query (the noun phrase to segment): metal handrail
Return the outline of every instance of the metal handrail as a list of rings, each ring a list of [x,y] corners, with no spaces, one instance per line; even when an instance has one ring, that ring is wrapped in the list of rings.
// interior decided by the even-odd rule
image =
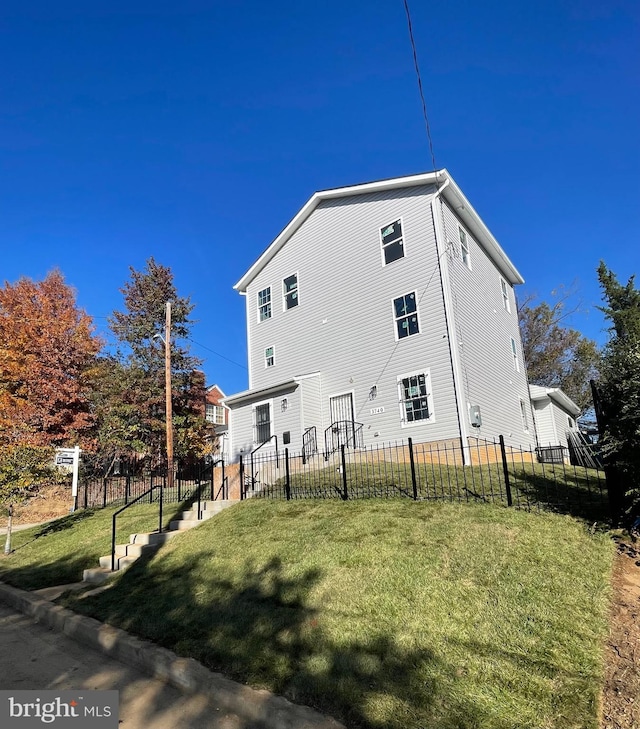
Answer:
[[[302,451],[302,456],[303,464],[306,463],[307,457],[307,450],[309,450],[309,456],[314,455],[317,451],[317,435],[316,426],[311,426],[304,431],[302,441],[303,446]],[[313,446],[310,449],[309,446]]]
[[[350,446],[354,448],[361,447],[361,444],[357,442],[357,436],[361,436],[363,428],[363,424],[352,420],[340,420],[338,421],[334,421],[327,429],[326,427],[324,436],[325,444],[325,454],[324,452],[325,461],[333,453],[339,449],[341,444],[334,448],[329,448],[328,438],[330,433],[335,433],[341,425],[347,424],[351,432],[347,436],[345,445],[348,447]]]
[[[251,467],[251,479],[254,480],[254,454],[264,446],[268,443],[275,439],[276,455],[276,468],[279,468],[279,460],[278,439],[277,434],[273,434],[270,438],[266,440],[253,450],[250,455]],[[240,487],[243,487],[242,483]]]

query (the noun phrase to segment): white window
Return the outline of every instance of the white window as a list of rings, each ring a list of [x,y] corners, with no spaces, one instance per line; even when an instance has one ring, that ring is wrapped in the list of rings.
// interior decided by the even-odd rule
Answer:
[[[219,425],[225,425],[225,408],[219,405],[206,404],[206,408],[205,419],[209,422]]]
[[[510,305],[509,294],[508,286],[506,282],[503,278],[500,278],[501,291],[503,306],[506,311],[509,312],[511,311]]]
[[[271,401],[255,404],[253,408],[254,422],[254,443],[261,444],[271,439],[273,432],[271,414]]]
[[[382,249],[384,265],[388,264],[404,257],[404,242],[403,237],[402,218],[380,229],[380,234]]]
[[[418,373],[414,373],[398,377],[398,388],[402,425],[419,424],[433,420],[433,407],[430,376],[429,371]]]
[[[518,355],[516,339],[511,338],[511,349],[513,361],[513,367],[516,372],[520,371]]]
[[[272,346],[265,349],[265,367],[271,367],[275,365],[274,347]]]
[[[291,309],[297,306],[299,302],[298,293],[298,278],[296,273],[283,280],[284,309],[287,310]]]
[[[271,293],[271,287],[268,287],[258,292],[258,315],[259,321],[263,321],[272,317]]]
[[[520,398],[520,408],[523,430],[527,433],[529,430],[528,419],[527,406],[524,399]]]
[[[463,228],[459,226],[459,236],[461,253],[461,257],[464,264],[471,270],[471,260],[469,244],[467,238],[466,232]]]
[[[396,326],[397,340],[419,333],[416,293],[412,292],[403,296],[397,298],[393,300],[394,315]]]

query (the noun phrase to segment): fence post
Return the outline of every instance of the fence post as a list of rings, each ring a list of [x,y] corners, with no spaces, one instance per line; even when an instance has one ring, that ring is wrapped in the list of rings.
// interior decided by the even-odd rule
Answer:
[[[410,459],[411,476],[412,482],[413,497],[414,501],[417,500],[417,485],[415,467],[414,454],[412,440],[410,436],[408,439],[408,444]]]
[[[499,435],[499,439],[502,459],[503,471],[505,483],[505,489],[507,498],[507,502],[508,506],[512,506],[512,496],[511,492],[507,460],[505,444],[503,435]]]
[[[240,455],[239,460],[239,476],[240,482],[239,486],[240,490],[240,500],[244,500],[244,466],[243,457],[244,456]]]
[[[178,504],[182,501],[181,497],[182,491],[182,470],[178,461],[177,466],[177,494]]]
[[[224,454],[221,459],[221,476],[222,496],[223,500],[228,500],[229,497],[228,492],[228,485],[226,481]]]
[[[125,506],[126,504],[127,506],[130,493],[130,475],[127,475],[125,479]]]
[[[107,503],[107,477],[103,478],[103,508],[106,507]]]
[[[346,461],[345,454],[345,447],[344,442],[341,446],[341,459],[342,473],[343,489],[342,500],[348,500],[347,479]]]
[[[88,509],[88,478],[84,483],[85,488],[84,491],[84,509]]]
[[[162,525],[163,515],[163,506],[164,486],[166,482],[166,477],[161,480],[160,485],[159,508],[159,522],[158,533],[162,533],[163,529]]]
[[[289,500],[291,499],[290,481],[289,460],[289,449],[285,447],[285,481],[286,499]]]

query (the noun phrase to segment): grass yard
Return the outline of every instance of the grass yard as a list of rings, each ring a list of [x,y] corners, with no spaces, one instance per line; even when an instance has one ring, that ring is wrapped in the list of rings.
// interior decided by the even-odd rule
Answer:
[[[112,514],[123,505],[119,504],[102,509],[82,510],[36,527],[13,532],[11,541],[12,553],[8,555],[0,554],[0,580],[24,589],[35,589],[81,581],[84,568],[98,567],[99,557],[111,553]],[[159,509],[157,504],[136,504],[117,517],[117,543],[128,543],[130,533],[152,531],[158,528]],[[170,518],[177,510],[177,504],[171,504],[164,507],[163,521],[166,526]]]
[[[285,502],[253,499],[226,511],[171,542],[121,575],[111,589],[88,598],[66,597],[69,606],[150,639],[237,679],[319,708],[352,727],[407,729],[596,729],[602,674],[602,648],[607,629],[609,579],[614,549],[610,538],[565,515],[521,511],[483,504],[415,503],[408,500],[312,501]]]

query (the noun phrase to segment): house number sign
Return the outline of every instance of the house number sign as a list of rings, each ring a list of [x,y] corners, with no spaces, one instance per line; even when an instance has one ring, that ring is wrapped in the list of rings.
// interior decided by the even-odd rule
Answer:
[[[378,406],[380,407],[371,408],[370,410],[370,414],[372,415],[379,414],[384,412],[384,407],[382,406]]]

